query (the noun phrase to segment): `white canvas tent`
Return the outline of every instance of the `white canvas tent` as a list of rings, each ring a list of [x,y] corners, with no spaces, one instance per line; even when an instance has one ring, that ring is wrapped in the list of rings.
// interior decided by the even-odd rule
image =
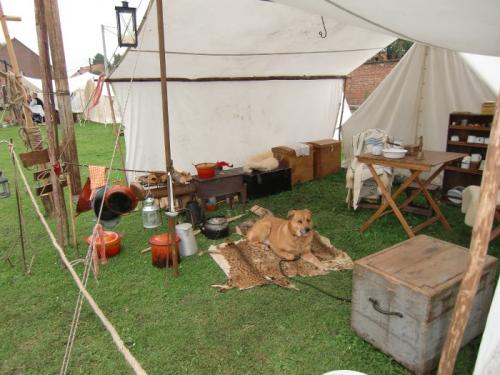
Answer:
[[[419,136],[423,136],[425,149],[444,151],[446,149],[448,116],[453,111],[463,111],[478,112],[483,102],[494,101],[496,97],[495,82],[487,81],[478,72],[482,70],[477,61],[477,57],[466,58],[460,53],[439,48],[415,44],[386,78],[358,109],[342,128],[344,151],[347,159],[351,157],[352,150],[350,141],[355,134],[370,128],[379,128],[397,139],[409,144],[416,143]],[[500,59],[496,57],[498,69],[500,69]]]
[[[268,2],[253,0],[171,0],[165,7],[167,59],[172,152],[174,163],[178,168],[189,169],[192,162],[226,159],[239,163],[249,154],[279,144],[330,136],[341,100],[341,85],[337,77],[347,74],[377,51],[398,37],[416,41],[431,48],[416,47],[408,57],[423,58],[422,52],[432,66],[437,59],[444,63],[428,81],[435,86],[434,95],[448,95],[449,91],[439,91],[439,81],[444,80],[448,89],[452,86],[453,76],[464,80],[487,100],[496,92],[483,79],[471,84],[478,76],[455,51],[500,56],[500,1],[486,0],[480,3],[463,0],[375,0],[368,2],[360,0],[278,0],[278,2],[302,8],[307,14]],[[118,101],[123,109],[127,150],[126,168],[149,169],[164,169],[164,163],[159,80],[158,45],[154,7],[151,2],[140,31],[138,48],[129,50],[119,66],[111,75]],[[498,287],[476,366],[476,374],[484,374],[483,370],[490,365],[490,373],[499,373],[498,364],[491,360],[499,350],[500,336],[494,328],[498,323],[499,292]],[[403,76],[403,69],[413,72],[412,77],[426,77],[427,73],[422,74],[410,63],[394,73]],[[413,122],[417,117],[411,97],[404,96],[406,112],[414,114]],[[456,105],[470,105],[482,99],[458,96]],[[324,16],[328,37],[318,38],[318,31],[323,31],[319,16]],[[440,146],[443,140],[429,135],[426,144]],[[436,109],[437,98],[430,96],[426,107]],[[309,80],[284,80],[283,76],[306,76]],[[406,83],[418,92],[423,87],[413,81]],[[448,113],[454,102],[444,101]],[[381,109],[372,106],[373,113],[380,113]],[[254,80],[273,75],[273,79]],[[255,78],[251,82],[237,78]],[[428,120],[420,114],[423,123]],[[356,114],[350,122],[355,124]]]
[[[323,30],[321,18],[296,9],[268,2],[252,0],[172,0],[165,4],[167,67],[172,156],[176,168],[192,170],[192,163],[221,160],[228,160],[239,166],[251,154],[268,150],[274,146],[317,139],[332,137],[342,99],[343,77],[392,41],[393,37],[330,20],[326,23],[328,38],[321,38],[317,33]],[[165,168],[159,78],[158,43],[155,6],[153,0],[147,11],[139,33],[137,49],[129,49],[110,77],[120,106],[124,110],[123,117],[127,150],[126,167],[131,169],[154,170]]]
[[[92,99],[97,86],[96,85],[97,75],[86,72],[86,73],[71,77],[68,81],[70,87],[71,97],[71,105],[73,113],[81,114],[82,119],[104,124],[111,124],[113,120],[110,102],[105,88],[103,88],[101,97],[96,105],[92,107]],[[120,112],[117,105],[114,101],[113,104],[117,123],[121,121]],[[113,95],[112,90],[110,95]]]

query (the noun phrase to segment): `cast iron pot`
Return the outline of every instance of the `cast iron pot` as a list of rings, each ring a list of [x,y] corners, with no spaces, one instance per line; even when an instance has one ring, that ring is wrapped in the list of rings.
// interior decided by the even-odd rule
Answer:
[[[229,234],[229,224],[224,216],[215,216],[205,220],[201,227],[202,232],[207,238],[212,239],[218,239],[227,237]]]

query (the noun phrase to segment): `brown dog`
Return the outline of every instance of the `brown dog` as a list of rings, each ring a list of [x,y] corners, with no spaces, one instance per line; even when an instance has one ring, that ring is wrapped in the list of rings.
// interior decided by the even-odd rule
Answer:
[[[274,253],[281,258],[288,260],[293,260],[298,256],[322,270],[326,270],[325,266],[318,259],[311,251],[311,245],[313,237],[312,229],[313,225],[311,211],[307,209],[302,210],[291,210],[288,214],[288,220],[272,217],[265,217],[256,222],[248,232],[247,238],[251,244],[262,243],[269,245]]]

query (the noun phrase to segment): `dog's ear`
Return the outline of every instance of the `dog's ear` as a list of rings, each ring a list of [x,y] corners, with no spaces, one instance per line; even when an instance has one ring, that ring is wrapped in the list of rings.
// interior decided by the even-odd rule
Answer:
[[[290,210],[287,215],[287,219],[289,220],[292,219],[296,212],[296,210]]]
[[[306,208],[305,210],[304,208],[304,212],[305,212],[311,216],[312,216],[312,212],[310,210]]]

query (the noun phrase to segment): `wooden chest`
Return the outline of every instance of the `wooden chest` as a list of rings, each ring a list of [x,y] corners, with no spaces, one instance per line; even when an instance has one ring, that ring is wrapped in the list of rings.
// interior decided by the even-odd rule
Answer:
[[[274,170],[265,172],[261,171],[254,171],[249,174],[244,174],[243,179],[247,186],[247,194],[249,199],[259,198],[278,193],[291,190],[291,169],[286,167],[280,167]]]
[[[319,178],[336,173],[340,170],[341,164],[341,142],[331,139],[325,139],[323,140],[308,142],[313,148],[314,160],[314,178]]]
[[[286,146],[281,146],[272,148],[273,156],[280,162],[280,166],[291,168],[291,184],[293,186],[300,182],[306,182],[312,180],[314,177],[314,159],[312,147],[309,144],[310,152],[308,156],[297,156],[295,150]]]
[[[377,253],[356,261],[353,274],[353,289],[351,322],[353,330],[364,339],[417,374],[427,374],[437,366],[452,314],[459,287],[468,262],[468,250],[459,246],[424,235],[420,235]],[[483,331],[494,290],[496,265],[496,258],[487,256],[483,273],[462,343],[462,347]]]

